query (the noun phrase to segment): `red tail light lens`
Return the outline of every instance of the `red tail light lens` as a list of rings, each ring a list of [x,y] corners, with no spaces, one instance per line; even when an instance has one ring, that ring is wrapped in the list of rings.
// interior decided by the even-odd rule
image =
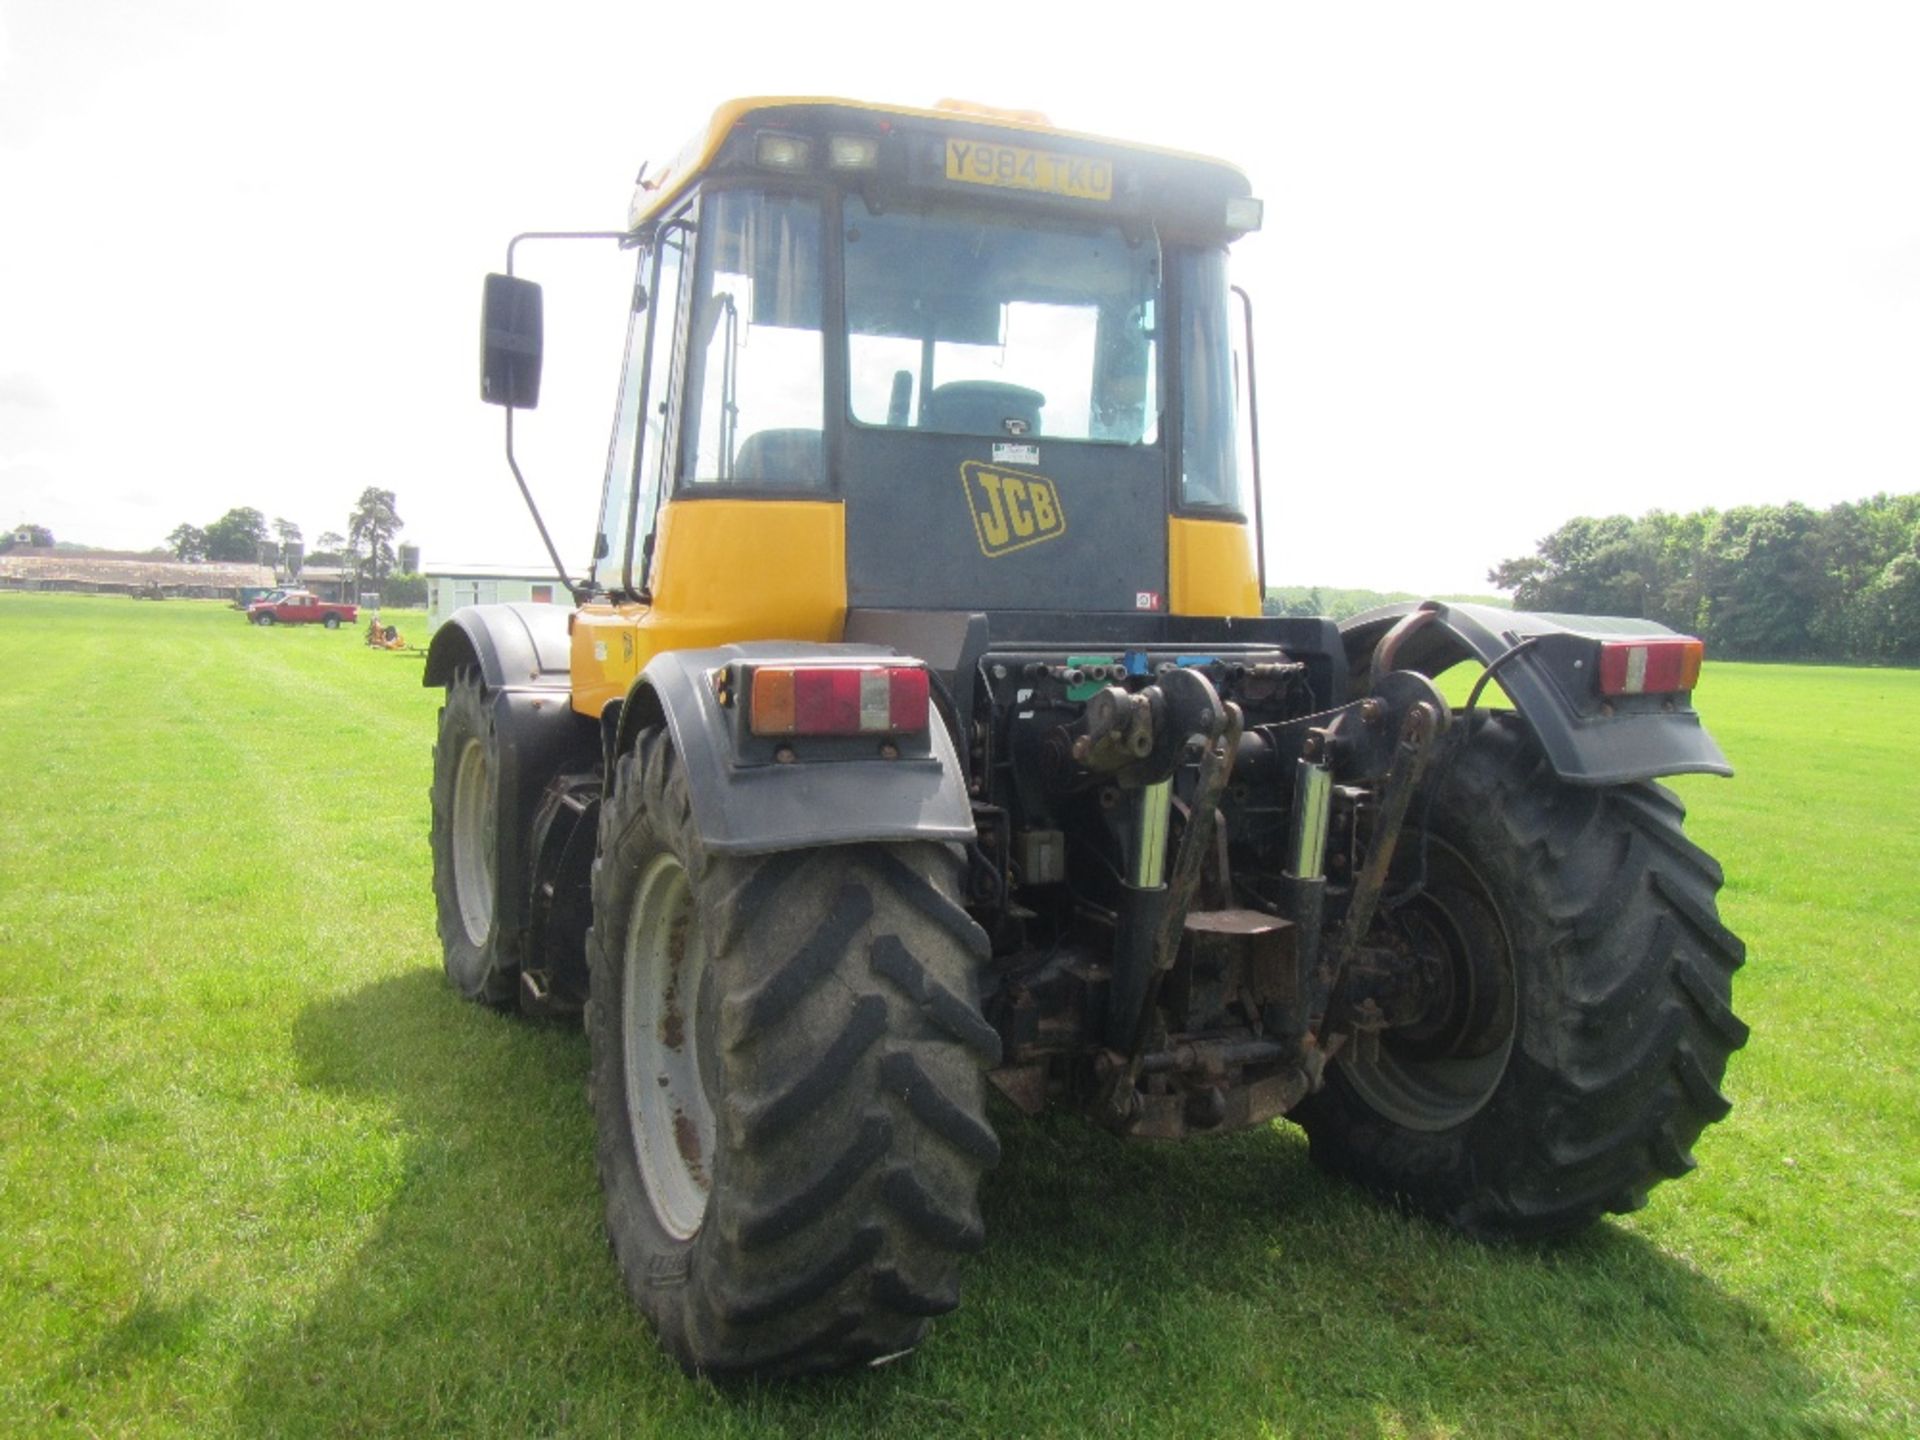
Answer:
[[[1690,692],[1696,687],[1705,650],[1702,642],[1689,636],[1604,643],[1600,646],[1599,689],[1606,696]]]
[[[929,725],[929,677],[923,666],[762,666],[755,670],[752,682],[749,721],[755,735],[847,735],[919,733]]]

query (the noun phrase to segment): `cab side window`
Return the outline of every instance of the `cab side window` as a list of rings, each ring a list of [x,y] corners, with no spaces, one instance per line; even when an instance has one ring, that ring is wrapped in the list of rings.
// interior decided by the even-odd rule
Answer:
[[[1179,344],[1184,403],[1181,442],[1181,500],[1184,505],[1240,514],[1242,503],[1236,421],[1240,387],[1230,321],[1225,251],[1180,251],[1173,266],[1181,305]]]
[[[685,224],[670,221],[660,229],[652,246],[642,254],[637,271],[599,523],[594,545],[593,582],[602,589],[635,590],[645,580],[644,541],[651,531],[671,410],[673,345],[677,329],[686,238]]]
[[[679,382],[674,357],[681,308],[688,232],[684,225],[675,223],[663,231],[658,242],[660,262],[657,272],[644,422],[635,488],[637,512],[630,535],[632,586],[646,585],[654,520],[657,511],[669,433]]]
[[[682,486],[697,493],[731,484],[759,488],[811,490],[823,488],[824,347],[819,203],[811,197],[724,190],[703,200],[685,389],[691,406],[679,470]]]

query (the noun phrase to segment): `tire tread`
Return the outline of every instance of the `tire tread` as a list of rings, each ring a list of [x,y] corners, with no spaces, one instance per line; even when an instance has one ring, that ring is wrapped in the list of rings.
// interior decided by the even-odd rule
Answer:
[[[735,858],[702,851],[671,739],[660,729],[644,731],[619,766],[603,814],[590,954],[591,1076],[610,1238],[629,1290],[681,1364],[694,1373],[787,1376],[835,1369],[913,1348],[930,1320],[958,1303],[958,1258],[983,1242],[977,1183],[1000,1150],[986,1119],[982,1067],[998,1055],[998,1037],[980,1015],[975,996],[985,936],[956,901],[961,856],[947,846],[866,844]],[[691,1240],[664,1244],[633,1157],[618,1036],[621,902],[640,864],[663,845],[682,857],[694,890],[712,986],[717,1145],[707,1217]]]

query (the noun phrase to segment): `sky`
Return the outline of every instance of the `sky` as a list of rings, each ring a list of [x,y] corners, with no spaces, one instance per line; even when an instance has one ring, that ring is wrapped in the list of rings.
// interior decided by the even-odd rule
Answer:
[[[922,106],[949,95],[1046,112],[1060,126],[1219,155],[1241,166],[1266,204],[1266,228],[1235,247],[1235,276],[1256,302],[1269,582],[1432,592],[1485,591],[1485,572],[1575,515],[1847,499],[1920,485],[1920,5],[1894,4],[1125,4],[461,4],[176,0],[0,0],[0,524],[42,523],[63,540],[141,550],[239,505],[335,531],[367,485],[394,490],[408,540],[442,563],[527,563],[543,553],[502,459],[501,412],[477,400],[480,279],[521,229],[618,229],[641,160],[660,165],[732,94],[828,94]],[[542,406],[519,426],[522,465],[569,565],[585,569],[614,397],[628,264],[611,246],[526,246],[517,269],[547,285],[549,334]]]

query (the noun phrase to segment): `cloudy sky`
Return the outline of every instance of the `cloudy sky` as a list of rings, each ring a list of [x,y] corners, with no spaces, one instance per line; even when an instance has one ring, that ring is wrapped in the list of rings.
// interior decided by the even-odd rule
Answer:
[[[500,414],[475,398],[478,288],[517,229],[617,227],[640,160],[664,161],[727,94],[820,92],[923,105],[948,94],[1047,111],[1058,124],[1222,155],[1242,165],[1267,203],[1267,227],[1235,255],[1258,310],[1271,579],[1436,591],[1483,588],[1484,572],[1575,514],[1847,498],[1920,484],[1920,5],[1643,3],[1334,5],[919,4],[465,4],[164,0],[0,0],[0,524],[40,522],[66,540],[140,549],[239,505],[334,530],[367,484],[395,490],[410,538],[442,561],[526,561],[541,552],[500,457]],[[585,562],[616,375],[624,265],[612,254],[547,246],[519,267],[549,285],[549,375],[522,457],[568,560]]]

